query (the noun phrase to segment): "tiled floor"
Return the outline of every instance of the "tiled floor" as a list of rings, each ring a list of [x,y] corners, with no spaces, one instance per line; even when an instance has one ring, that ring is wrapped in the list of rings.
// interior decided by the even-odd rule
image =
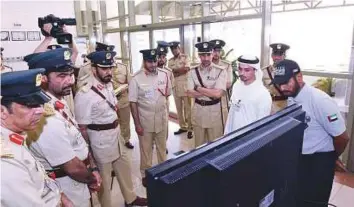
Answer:
[[[337,174],[332,191],[330,203],[334,204],[339,207],[354,207],[354,175]],[[146,192],[145,188],[141,184],[141,179],[139,167],[140,165],[140,155],[139,150],[138,139],[136,134],[134,130],[133,124],[131,129],[132,133],[131,141],[135,147],[133,150],[127,150],[132,160],[132,174],[134,186],[135,191],[139,196],[146,197]],[[174,122],[171,121],[169,124],[169,138],[167,144],[169,151],[168,158],[174,157],[173,153],[177,152],[181,150],[188,151],[194,146],[194,139],[190,140],[186,138],[186,133],[176,136],[172,133],[178,130],[178,125]],[[115,179],[113,183],[112,196],[113,206],[120,207],[124,207],[124,201],[117,181]],[[97,198],[94,194],[94,206],[96,207],[100,206],[97,200]],[[154,159],[153,163],[157,163],[156,153],[154,151]]]

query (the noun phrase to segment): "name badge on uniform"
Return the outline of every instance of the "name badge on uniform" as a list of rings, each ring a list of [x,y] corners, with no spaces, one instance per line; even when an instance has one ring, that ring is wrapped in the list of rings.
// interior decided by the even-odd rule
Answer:
[[[234,104],[231,100],[230,103],[230,105],[233,105],[236,111],[239,111],[241,106],[241,100],[239,100],[235,103]]]
[[[213,81],[217,79],[215,77],[207,76],[207,80],[213,80]]]
[[[165,85],[165,81],[161,80],[159,80],[158,83],[158,85]]]
[[[149,89],[145,91],[145,98],[146,98],[150,99],[154,97],[154,89]]]

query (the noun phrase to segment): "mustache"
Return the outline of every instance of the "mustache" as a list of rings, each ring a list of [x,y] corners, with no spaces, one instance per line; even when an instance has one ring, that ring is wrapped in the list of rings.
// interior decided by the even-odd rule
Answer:
[[[108,75],[104,77],[102,78],[112,78],[112,75]]]

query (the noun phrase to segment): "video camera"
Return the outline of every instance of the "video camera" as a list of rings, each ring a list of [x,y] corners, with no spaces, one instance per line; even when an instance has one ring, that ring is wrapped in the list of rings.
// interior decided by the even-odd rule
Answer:
[[[48,16],[38,18],[38,25],[41,30],[42,34],[47,37],[47,36],[51,36],[57,39],[58,44],[71,44],[72,42],[72,34],[64,32],[63,30],[63,26],[66,25],[76,25],[76,19],[74,18],[59,18],[53,15],[53,14],[46,15]],[[45,30],[44,32],[43,25],[47,23],[51,23],[52,24],[52,28],[49,35]]]

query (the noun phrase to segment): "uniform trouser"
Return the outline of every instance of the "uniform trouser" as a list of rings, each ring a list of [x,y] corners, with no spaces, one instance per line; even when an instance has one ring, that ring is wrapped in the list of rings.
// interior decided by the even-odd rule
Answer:
[[[326,207],[329,200],[333,182],[334,177],[336,154],[333,150],[332,152],[327,152],[317,153],[309,155],[302,155],[300,160],[299,167],[299,172],[298,191],[297,198],[299,207]],[[305,202],[303,201],[311,201],[314,203]]]
[[[157,133],[153,132],[144,132],[144,136],[139,136],[140,154],[140,167],[142,178],[146,177],[145,176],[145,170],[152,167],[153,149],[153,145],[155,142],[156,147],[158,163],[163,163],[166,159],[166,139],[167,135],[166,127],[163,127],[165,128],[161,131]]]
[[[174,96],[177,112],[179,124],[181,129],[187,130],[191,130],[192,128],[191,108],[192,102],[191,98],[186,96],[180,97],[174,94]]]
[[[281,100],[277,101],[272,101],[271,115],[272,114],[273,114],[287,107],[287,101],[285,100]]]
[[[228,101],[229,103],[228,97],[229,96],[225,95],[221,97],[221,113],[223,124],[223,129],[225,128],[228,115]]]
[[[133,202],[137,197],[137,196],[133,190],[132,175],[130,161],[124,149],[121,155],[117,160],[107,163],[97,163],[97,165],[100,170],[100,174],[102,178],[102,185],[100,190],[98,193],[99,200],[102,207],[112,207],[111,198],[111,188],[110,190],[111,185],[112,177],[111,178],[112,168],[115,173],[118,182],[125,202],[129,204]]]
[[[214,140],[222,136],[223,134],[223,130],[222,126],[219,126],[211,128],[203,128],[199,126],[194,125],[193,128],[195,139],[195,147],[197,147],[203,144]]]
[[[121,108],[119,109],[118,113],[120,129],[120,139],[125,141],[123,142],[125,143],[129,142],[131,134],[130,131],[130,116],[131,112],[129,104],[127,107]]]

